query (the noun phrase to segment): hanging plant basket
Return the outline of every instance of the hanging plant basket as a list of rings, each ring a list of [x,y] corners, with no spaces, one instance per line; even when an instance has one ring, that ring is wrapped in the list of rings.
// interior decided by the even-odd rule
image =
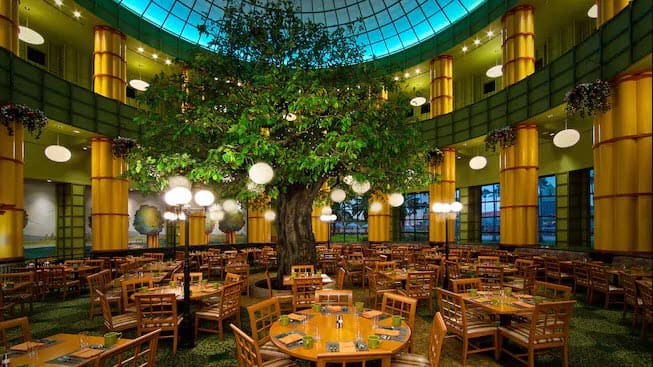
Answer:
[[[8,135],[12,136],[14,132],[11,122],[22,125],[24,129],[37,139],[40,137],[42,130],[47,124],[48,120],[44,113],[37,109],[33,109],[28,106],[20,104],[5,104],[0,107],[0,123],[6,127]]]
[[[138,147],[137,142],[133,139],[119,136],[119,137],[112,139],[112,153],[114,157],[119,158],[123,158],[127,156],[132,150]]]
[[[428,155],[428,159],[429,165],[434,166],[440,165],[444,160],[444,152],[438,148],[433,149]]]
[[[516,134],[512,126],[508,126],[502,128],[494,129],[488,133],[485,140],[485,144],[486,150],[491,151],[496,151],[496,145],[499,144],[501,148],[506,148],[511,146],[515,144],[516,138]]]
[[[592,116],[608,111],[611,108],[608,102],[608,98],[611,94],[610,84],[606,81],[600,80],[596,80],[592,82],[579,84],[566,93],[564,101],[567,103],[566,109],[567,113],[571,116],[578,113],[581,118]]]

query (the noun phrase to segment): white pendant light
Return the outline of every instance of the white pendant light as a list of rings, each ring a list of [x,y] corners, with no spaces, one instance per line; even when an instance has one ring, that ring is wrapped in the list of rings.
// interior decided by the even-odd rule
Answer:
[[[502,65],[497,65],[490,67],[486,72],[486,76],[490,78],[497,78],[503,75],[502,70]]]
[[[421,96],[417,96],[410,100],[410,105],[415,107],[419,107],[425,104],[426,102],[426,98]]]
[[[598,4],[594,4],[589,8],[587,12],[587,16],[591,18],[598,18]]]
[[[141,65],[138,66],[139,72],[139,78],[137,79],[133,79],[129,81],[129,85],[133,88],[140,91],[146,91],[149,87],[149,83],[148,83],[141,78]]]
[[[565,120],[565,129],[560,131],[556,133],[553,139],[553,142],[556,147],[563,148],[567,148],[575,145],[580,139],[580,133],[576,130],[567,128],[567,120]]]
[[[26,26],[19,26],[19,40],[29,44],[36,45],[40,45],[44,43],[44,39],[42,35],[41,35],[36,31]]]
[[[372,202],[369,208],[370,212],[376,213],[381,211],[383,207],[381,203],[379,202]]]
[[[391,193],[388,198],[389,205],[393,207],[397,207],[401,206],[404,202],[404,198],[402,194],[400,193]]]
[[[264,162],[258,162],[252,166],[249,170],[249,176],[252,181],[257,184],[261,185],[266,184],[271,181],[274,176],[274,172],[272,167],[268,164]]]
[[[238,210],[238,205],[236,201],[232,199],[228,199],[224,201],[222,206],[225,212],[234,212]]]
[[[50,145],[46,147],[44,153],[46,157],[52,161],[61,163],[69,161],[71,158],[71,151],[67,148],[65,146],[59,145],[59,135],[57,135],[57,144]]]
[[[335,202],[339,203],[344,201],[346,197],[346,192],[340,188],[336,188],[331,191],[330,196],[331,200]]]
[[[285,119],[290,122],[295,121],[297,119],[297,115],[293,113],[288,112],[285,116]]]
[[[325,206],[321,208],[321,215],[331,215],[332,213],[332,208],[329,206]]]
[[[479,170],[484,168],[487,164],[487,158],[481,155],[477,155],[470,159],[469,164],[470,168],[475,170]]]
[[[367,192],[371,187],[371,185],[369,181],[366,180],[362,182],[354,181],[351,186],[352,190],[358,194],[363,194]]]
[[[271,222],[275,220],[276,218],[276,214],[273,210],[269,209],[265,211],[263,216],[266,221]]]

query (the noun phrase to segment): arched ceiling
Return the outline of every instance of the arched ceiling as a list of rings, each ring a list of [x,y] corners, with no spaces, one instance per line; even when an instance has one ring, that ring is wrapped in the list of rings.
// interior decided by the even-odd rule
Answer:
[[[359,44],[365,48],[365,60],[387,56],[413,46],[430,38],[467,14],[488,0],[327,0],[292,0],[299,14],[304,19],[323,24],[332,29],[351,25],[355,26],[354,34]],[[207,23],[208,19],[217,20],[222,18],[224,9],[228,2],[223,0],[115,0],[118,4],[160,28],[192,43],[206,46],[209,40],[208,36],[199,33],[196,27]],[[254,5],[253,1],[243,0],[247,5]]]

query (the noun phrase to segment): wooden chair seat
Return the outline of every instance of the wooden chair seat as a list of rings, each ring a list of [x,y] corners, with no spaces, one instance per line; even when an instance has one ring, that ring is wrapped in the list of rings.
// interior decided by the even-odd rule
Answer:
[[[447,332],[447,328],[441,313],[437,311],[433,319],[429,337],[428,356],[409,353],[400,353],[393,356],[391,363],[391,367],[435,367],[439,366],[443,343]]]
[[[295,367],[298,365],[292,360],[287,358],[279,359],[272,359],[264,362],[262,358],[259,346],[250,336],[234,325],[230,323],[230,327],[234,334],[234,342],[236,343],[238,366],[259,367]]]
[[[275,345],[270,341],[269,341],[264,344],[260,346],[260,351],[262,358],[266,360],[275,359],[287,359],[290,357],[286,353],[282,351]]]
[[[240,324],[240,294],[243,281],[239,281],[231,284],[225,285],[220,289],[220,299],[219,303],[204,310],[198,311],[195,315],[195,339],[199,331],[201,331],[218,334],[221,340],[224,340],[222,321],[231,317],[235,317],[237,323]],[[200,320],[205,320],[215,322],[217,327],[213,328],[200,325]]]
[[[114,330],[123,330],[137,327],[138,319],[136,313],[126,313],[124,314],[116,315],[112,317],[112,322]]]
[[[400,353],[394,356],[393,355],[391,366],[394,367],[430,367],[431,365],[429,359],[425,356],[417,354],[409,353]]]

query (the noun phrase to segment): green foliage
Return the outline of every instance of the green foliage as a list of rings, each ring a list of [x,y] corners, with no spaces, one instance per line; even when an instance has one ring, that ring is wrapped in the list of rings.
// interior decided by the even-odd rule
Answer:
[[[140,234],[149,235],[156,235],[161,232],[164,222],[161,214],[157,208],[153,206],[147,205],[142,205],[136,212],[134,218],[134,227]]]

